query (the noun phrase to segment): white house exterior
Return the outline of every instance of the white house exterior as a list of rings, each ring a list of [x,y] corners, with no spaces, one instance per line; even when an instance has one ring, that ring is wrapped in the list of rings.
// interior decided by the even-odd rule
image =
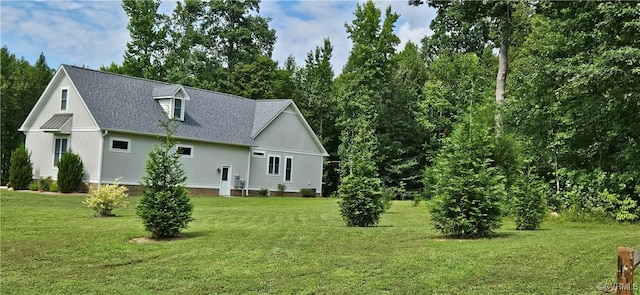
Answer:
[[[55,180],[57,176],[57,162],[62,154],[71,150],[82,158],[85,169],[84,181],[88,183],[111,183],[117,178],[121,178],[120,183],[132,186],[140,185],[149,153],[164,131],[157,123],[170,117],[176,117],[177,130],[175,136],[179,142],[177,146],[187,178],[186,186],[193,191],[201,189],[221,195],[237,195],[266,188],[277,192],[279,184],[285,184],[287,192],[296,193],[305,188],[314,189],[321,194],[323,159],[328,154],[292,100],[253,100],[227,94],[70,66],[62,65],[58,70],[20,129],[26,136],[26,145],[34,165],[34,178],[51,177]]]

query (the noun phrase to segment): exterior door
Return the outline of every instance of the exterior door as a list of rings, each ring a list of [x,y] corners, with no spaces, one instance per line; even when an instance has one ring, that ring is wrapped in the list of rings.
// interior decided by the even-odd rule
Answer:
[[[231,171],[231,166],[222,166],[219,193],[220,196],[230,196],[231,188],[231,183],[230,179]]]

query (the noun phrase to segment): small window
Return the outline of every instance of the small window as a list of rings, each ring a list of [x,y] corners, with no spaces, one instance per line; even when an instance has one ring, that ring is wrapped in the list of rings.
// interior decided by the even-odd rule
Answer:
[[[111,140],[110,151],[119,152],[130,152],[129,145],[130,147],[130,140],[126,139],[114,138]]]
[[[68,138],[55,138],[54,147],[54,167],[57,167],[58,164],[63,155],[67,153],[68,149]]]
[[[61,98],[61,102],[60,109],[63,111],[67,110],[68,93],[68,89],[62,89]]]
[[[183,157],[191,158],[192,156],[193,147],[189,146],[177,146],[177,154],[181,155]]]
[[[182,99],[176,99],[178,98],[174,99],[174,108],[173,110],[174,118],[182,120],[183,119],[182,114]]]
[[[252,157],[259,158],[265,158],[265,152],[263,151],[253,151],[252,153]]]
[[[279,168],[280,162],[279,164],[280,158],[279,156],[269,156],[268,171],[268,175],[279,175]]]
[[[291,182],[292,178],[292,158],[290,157],[286,157],[285,160],[285,179],[283,179],[287,182]]]

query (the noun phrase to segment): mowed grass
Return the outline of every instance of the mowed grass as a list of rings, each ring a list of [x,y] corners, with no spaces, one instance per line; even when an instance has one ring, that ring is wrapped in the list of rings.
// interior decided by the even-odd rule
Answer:
[[[193,197],[195,222],[184,233],[186,239],[145,244],[131,243],[131,239],[148,235],[134,212],[139,198],[131,198],[129,208],[115,210],[116,218],[94,218],[91,211],[82,204],[85,197],[2,191],[1,204],[1,275],[0,294],[227,294],[573,294],[599,294],[601,286],[615,283],[617,259],[616,249],[620,246],[640,246],[640,225],[584,224],[561,221],[545,222],[540,231],[516,231],[512,221],[506,220],[501,230],[491,239],[467,240],[442,239],[430,224],[428,211],[424,205],[415,207],[409,202],[394,202],[389,212],[384,214],[377,228],[349,228],[344,225],[335,199]]]

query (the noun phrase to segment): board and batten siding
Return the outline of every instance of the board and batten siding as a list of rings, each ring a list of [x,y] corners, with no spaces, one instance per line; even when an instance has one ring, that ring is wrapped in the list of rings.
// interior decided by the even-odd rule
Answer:
[[[321,155],[322,151],[305,127],[303,122],[290,105],[258,135],[255,139],[259,147],[270,148],[283,149]]]
[[[186,186],[194,188],[219,188],[221,174],[216,170],[223,165],[232,165],[231,182],[235,174],[239,174],[241,179],[246,179],[247,160],[248,148],[244,147],[184,140],[179,140],[177,146],[187,146],[192,148],[192,157],[181,157],[180,161],[187,177]],[[146,164],[150,152],[156,144],[161,144],[156,137],[114,132],[109,132],[104,141],[104,147],[102,171],[102,180],[106,183],[112,182],[119,177],[123,178],[119,181],[123,184],[136,185],[140,183],[145,172]],[[129,141],[129,152],[111,150],[112,139]]]
[[[92,182],[97,181],[98,173],[100,132],[91,115],[67,76],[63,72],[59,72],[48,87],[39,101],[38,108],[34,110],[33,117],[23,127],[26,137],[25,145],[31,154],[31,160],[34,165],[33,175],[35,179],[43,177],[50,177],[56,181],[58,169],[53,165],[54,153],[54,142],[56,137],[64,137],[69,139],[69,149],[80,156],[83,162],[85,172],[82,181]],[[55,115],[61,113],[72,113],[71,124],[71,134],[63,134],[51,132],[44,132],[39,128]],[[63,89],[67,89],[67,110],[61,110],[61,98]]]
[[[323,152],[306,128],[304,123],[290,105],[255,138],[257,145],[252,151],[265,151],[265,158],[251,157],[251,172],[249,186],[250,190],[256,190],[264,187],[270,190],[277,190],[278,184],[285,184],[289,192],[298,192],[303,188],[315,188],[319,194],[322,188]],[[274,156],[280,156],[280,173],[276,176],[267,174],[269,155]],[[285,182],[285,171],[286,157],[292,157],[292,178],[290,182]]]
[[[254,151],[266,152],[264,158],[251,157],[250,190],[258,190],[262,188],[267,188],[272,191],[278,190],[278,184],[285,184],[288,192],[298,192],[303,188],[315,188],[319,193],[321,189],[322,173],[323,163],[322,156],[302,154],[270,150],[261,150],[257,147]],[[268,166],[269,156],[280,156],[280,162],[279,175],[268,175]],[[287,156],[292,159],[291,181],[285,181],[285,165]]]
[[[73,86],[69,78],[65,75],[60,75],[62,76],[54,81],[50,91],[45,92],[46,97],[34,121],[30,123],[29,129],[38,129],[54,115],[60,113],[72,113],[73,115],[71,125],[73,129],[89,129],[96,130],[98,127],[92,117],[79,95]],[[62,89],[68,89],[67,110],[61,110],[61,101]]]

